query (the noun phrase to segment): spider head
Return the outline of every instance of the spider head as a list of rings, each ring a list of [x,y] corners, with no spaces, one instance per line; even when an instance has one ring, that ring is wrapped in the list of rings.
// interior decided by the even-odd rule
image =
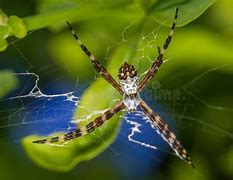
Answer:
[[[131,65],[126,62],[125,61],[121,67],[120,67],[118,76],[120,80],[127,80],[129,78],[135,78],[133,77],[137,76],[137,72],[134,67],[134,66]]]

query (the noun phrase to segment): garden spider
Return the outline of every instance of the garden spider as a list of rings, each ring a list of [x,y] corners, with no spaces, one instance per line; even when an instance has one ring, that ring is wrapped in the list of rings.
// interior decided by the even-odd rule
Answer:
[[[147,105],[145,101],[141,99],[139,93],[145,86],[153,77],[156,73],[163,62],[163,56],[171,40],[176,24],[178,13],[178,9],[177,7],[173,24],[169,34],[161,50],[158,46],[159,55],[143,79],[139,83],[138,81],[137,72],[134,67],[126,62],[120,67],[118,76],[120,80],[119,83],[117,82],[92,54],[87,48],[81,41],[76,34],[67,20],[67,24],[74,37],[81,48],[89,58],[94,67],[103,78],[109,83],[123,96],[123,100],[119,102],[114,106],[110,108],[103,113],[93,121],[82,127],[78,129],[62,135],[45,139],[33,141],[33,143],[45,144],[59,142],[69,141],[87,134],[90,133],[105,123],[109,119],[114,115],[120,111],[126,108],[130,112],[135,110],[139,106],[143,111],[146,116],[148,116],[151,121],[157,130],[158,134],[167,142],[179,158],[185,161],[189,164],[194,168],[193,164],[185,149],[167,124]]]

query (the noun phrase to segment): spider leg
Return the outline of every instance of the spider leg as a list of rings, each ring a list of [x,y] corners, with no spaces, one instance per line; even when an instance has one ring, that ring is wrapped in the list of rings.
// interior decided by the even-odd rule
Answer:
[[[175,135],[171,130],[169,126],[155,113],[153,111],[143,100],[140,102],[140,106],[143,111],[149,118],[152,122],[153,124],[156,128],[157,133],[166,141],[176,154],[178,157],[185,161],[194,168],[196,168],[195,167],[192,162],[191,159],[188,154],[184,147],[182,145],[180,141],[178,140],[177,139]]]
[[[176,12],[172,27],[169,33],[163,46],[161,50],[159,46],[158,49],[159,54],[156,60],[152,65],[150,69],[142,80],[139,84],[138,89],[138,91],[141,91],[145,86],[154,76],[157,72],[159,68],[163,62],[163,56],[165,53],[167,48],[171,41],[172,37],[173,36],[176,24],[178,15],[178,9],[177,7]]]
[[[113,107],[107,110],[101,115],[96,118],[95,119],[95,120],[82,127],[78,129],[67,133],[62,135],[44,139],[36,140],[32,142],[34,143],[43,144],[47,144],[59,142],[64,142],[72,140],[80,137],[90,133],[102,125],[109,119],[118,112],[125,108],[125,106],[122,101],[120,102],[119,102]]]
[[[158,51],[159,55],[161,52],[161,50],[159,46],[157,47]]]
[[[89,58],[94,67],[101,76],[108,82],[121,94],[123,94],[123,91],[119,83],[117,83],[113,77],[110,74],[100,63],[94,56],[87,48],[82,42],[76,34],[75,32],[68,21],[67,20],[67,24],[75,39],[81,48],[84,52]]]

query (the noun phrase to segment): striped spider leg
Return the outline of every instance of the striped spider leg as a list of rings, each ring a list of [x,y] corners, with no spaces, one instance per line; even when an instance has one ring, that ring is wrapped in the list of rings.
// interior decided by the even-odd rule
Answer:
[[[155,127],[158,134],[166,141],[176,154],[177,156],[183,160],[184,160],[194,168],[195,168],[194,164],[192,163],[191,159],[188,154],[184,147],[181,144],[179,140],[178,141],[175,135],[171,130],[169,126],[159,117],[159,115],[154,112],[153,111],[142,99],[139,105],[143,111],[149,118],[152,122]]]
[[[43,144],[47,144],[59,142],[64,142],[72,140],[83,136],[89,133],[90,133],[102,125],[109,119],[113,116],[120,111],[125,108],[124,102],[120,101],[113,107],[107,110],[99,116],[93,121],[88,123],[87,125],[82,127],[78,129],[67,133],[62,135],[44,139],[36,140],[32,142],[34,143]]]
[[[33,143],[44,144],[68,141],[82,136],[91,132],[103,124],[106,120],[110,119],[113,115],[123,109],[125,106],[123,102],[119,102],[118,104],[106,111],[92,122],[91,122],[85,126],[78,129],[62,135],[54,137],[43,139],[33,141]],[[82,42],[78,37],[68,21],[67,20],[67,24],[75,39],[81,48],[91,61],[94,67],[101,76],[108,82],[121,94],[123,94],[123,91],[120,84],[115,81],[115,80],[108,72],[92,54]]]
[[[177,156],[184,160],[194,168],[194,166],[192,162],[190,157],[188,156],[187,152],[176,137],[174,133],[173,133],[168,125],[154,112],[153,111],[142,99],[139,104],[140,108],[142,109],[146,116],[150,117],[149,118],[157,129],[158,135],[159,133],[162,137],[170,146],[173,149]],[[147,72],[145,76],[139,83],[138,88],[138,92],[140,92],[145,86],[154,76],[163,62],[163,54],[164,56],[166,50],[170,43],[174,32],[177,20],[178,14],[178,7],[176,10],[175,16],[172,27],[166,40],[162,48],[158,47],[158,52],[159,54],[156,60],[152,65],[148,72]]]
[[[108,82],[121,94],[123,94],[123,92],[120,85],[116,81],[110,74],[106,69],[106,68],[101,65],[101,64],[87,48],[82,42],[76,34],[75,32],[68,21],[67,20],[67,24],[75,39],[81,48],[87,56],[88,56],[92,63],[94,67],[101,76]]]
[[[148,82],[152,79],[157,72],[159,68],[163,62],[163,55],[165,54],[166,50],[170,43],[173,35],[174,33],[175,28],[177,20],[178,14],[178,7],[176,10],[175,16],[172,27],[166,40],[161,50],[159,46],[158,49],[159,54],[156,60],[152,65],[148,72],[146,74],[144,78],[139,83],[138,87],[138,91],[144,90],[143,89]]]

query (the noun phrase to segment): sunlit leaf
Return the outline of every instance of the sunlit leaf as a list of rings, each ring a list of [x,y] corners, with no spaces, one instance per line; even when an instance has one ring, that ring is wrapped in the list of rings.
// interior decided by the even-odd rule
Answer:
[[[11,71],[0,71],[0,97],[4,97],[5,96],[10,92],[16,87],[18,82],[17,81],[17,80]]]
[[[27,31],[25,26],[23,22],[19,17],[15,16],[10,16],[8,20],[8,24],[11,29],[12,33],[18,38],[24,38],[22,37],[26,36]]]
[[[7,16],[1,8],[0,10],[0,25],[6,25],[8,18]]]
[[[187,24],[192,21],[198,17],[209,7],[217,0],[169,0],[163,1],[165,0],[159,0],[158,2],[154,4],[154,6],[150,8],[148,12],[149,16],[155,20],[159,23],[170,27],[173,20],[173,16],[170,15],[176,14],[175,13],[175,9],[179,7],[179,14],[178,25],[181,26]]]
[[[6,38],[11,35],[13,35],[18,38],[22,38],[26,36],[27,30],[23,21],[23,20],[16,16],[10,16],[8,19],[8,17],[0,8],[0,51],[4,51],[7,47],[8,43],[7,44]]]

